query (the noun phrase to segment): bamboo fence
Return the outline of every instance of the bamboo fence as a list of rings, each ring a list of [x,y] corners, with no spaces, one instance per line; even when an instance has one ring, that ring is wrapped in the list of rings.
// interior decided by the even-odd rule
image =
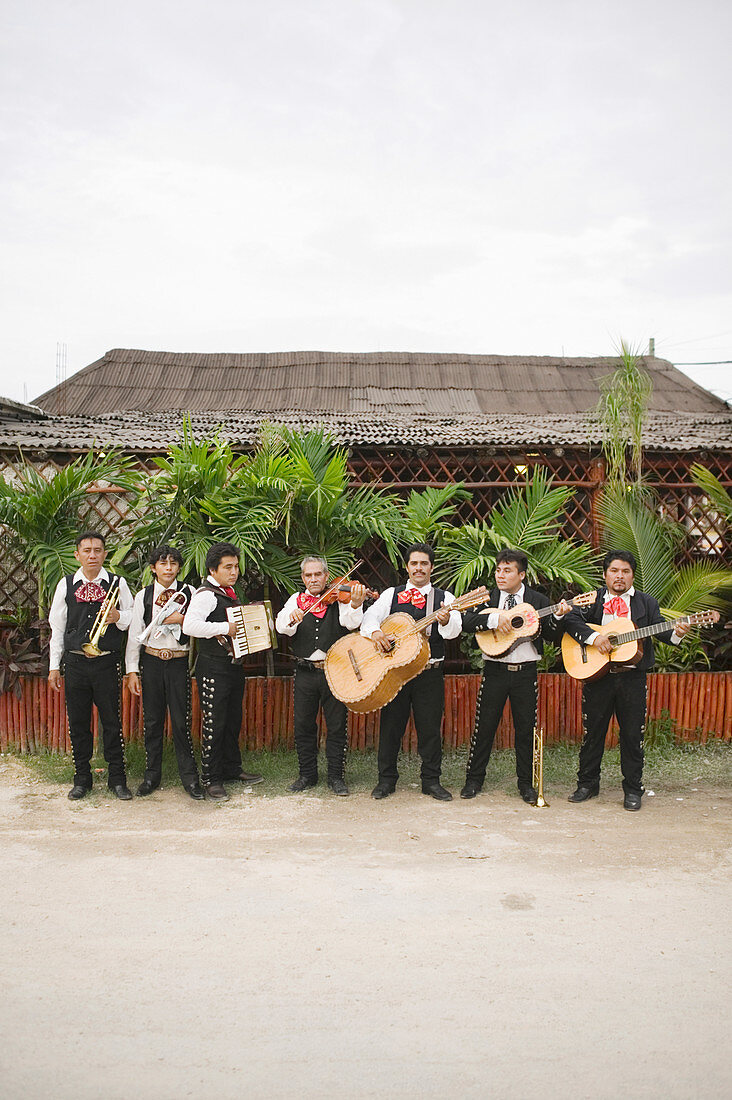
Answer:
[[[648,676],[648,718],[659,719],[667,712],[679,740],[702,743],[714,738],[732,741],[732,672],[655,673]],[[27,753],[44,751],[71,752],[63,692],[53,692],[44,679],[36,678],[22,679],[20,699],[12,692],[0,695],[0,750]],[[247,680],[242,719],[242,746],[249,750],[293,748],[293,678],[252,676]],[[539,723],[544,729],[545,743],[578,743],[582,737],[581,684],[563,673],[539,673]],[[444,735],[445,748],[459,748],[470,743],[480,679],[478,675],[446,675]],[[373,749],[378,741],[379,713],[366,714],[349,713],[349,747],[355,751]],[[140,741],[144,738],[140,698],[131,695],[124,685],[122,697],[122,727],[126,741]],[[512,729],[507,707],[494,740],[497,749],[512,745]],[[195,742],[200,739],[201,717],[195,680],[193,684],[192,730]],[[405,751],[416,752],[416,734],[411,719],[404,740]],[[617,726],[613,721],[607,744],[617,744]],[[93,726],[96,735],[97,716],[94,710]]]

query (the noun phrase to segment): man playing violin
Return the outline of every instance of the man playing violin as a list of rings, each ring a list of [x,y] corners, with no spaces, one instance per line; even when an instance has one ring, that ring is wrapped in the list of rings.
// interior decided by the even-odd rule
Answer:
[[[348,582],[345,603],[338,599],[338,584],[327,598],[323,598],[328,589],[328,565],[321,556],[307,555],[301,561],[301,574],[305,591],[291,596],[277,616],[275,625],[278,632],[292,639],[291,646],[296,662],[294,685],[294,733],[299,766],[299,777],[287,788],[294,793],[316,786],[318,779],[318,750],[317,717],[321,707],[326,723],[326,750],[328,785],[335,794],[346,797],[349,793],[345,780],[345,760],[347,745],[347,707],[332,695],[324,671],[324,662],[327,651],[335,641],[361,625],[366,590],[361,583]]]
[[[242,722],[242,707],[245,685],[245,675],[242,667],[219,641],[236,635],[237,626],[228,620],[227,609],[240,603],[233,586],[239,578],[239,549],[231,543],[215,543],[209,550],[206,557],[207,578],[193,596],[184,618],[182,629],[185,634],[198,639],[198,655],[195,667],[202,717],[201,776],[206,798],[216,801],[226,801],[229,797],[223,782],[240,781],[250,785],[262,782],[263,776],[243,771],[239,740]]]
[[[543,638],[554,640],[558,631],[554,614],[540,619],[532,610],[533,621],[527,617],[527,624],[537,628],[537,636],[524,638],[509,652],[497,657],[484,656],[483,672],[478,697],[475,721],[470,746],[465,784],[461,791],[461,798],[473,799],[482,789],[495,735],[507,700],[509,700],[514,731],[517,783],[520,796],[528,803],[536,803],[537,793],[532,785],[533,739],[537,708],[537,663],[543,651]],[[549,607],[548,597],[524,584],[529,559],[519,550],[505,549],[496,556],[495,586],[485,606],[463,614],[463,630],[467,633],[489,630],[509,636],[512,631],[512,608],[524,603],[537,611]],[[569,604],[561,603],[556,618],[569,611]]]
[[[360,634],[371,639],[381,652],[388,653],[394,644],[381,629],[381,623],[392,613],[405,612],[417,621],[435,613],[438,622],[429,626],[430,659],[422,672],[404,685],[395,697],[381,710],[378,758],[379,780],[372,792],[372,798],[383,799],[394,792],[398,778],[398,755],[409,717],[413,712],[422,764],[421,771],[422,793],[441,801],[452,801],[452,794],[440,784],[442,753],[441,730],[444,707],[444,671],[445,641],[457,637],[461,629],[461,613],[448,609],[455,596],[432,585],[431,578],[434,562],[434,551],[427,543],[416,543],[406,549],[405,559],[408,582],[385,590],[364,616]]]
[[[644,761],[643,738],[646,716],[646,672],[655,665],[653,641],[650,637],[642,640],[643,652],[637,665],[611,664],[605,677],[584,684],[582,709],[584,734],[580,749],[577,788],[567,800],[577,804],[598,795],[602,759],[607,729],[614,713],[618,721],[625,810],[639,811],[644,790],[642,779]],[[663,623],[657,600],[633,587],[637,561],[630,551],[608,551],[603,561],[605,587],[599,589],[596,602],[582,611],[572,610],[564,619],[564,628],[577,642],[596,647],[601,652],[609,655],[613,644],[606,635],[593,630],[589,623],[605,625],[616,618],[631,619],[636,628]],[[674,629],[657,635],[662,641],[678,644],[691,627],[686,623],[677,623]]]

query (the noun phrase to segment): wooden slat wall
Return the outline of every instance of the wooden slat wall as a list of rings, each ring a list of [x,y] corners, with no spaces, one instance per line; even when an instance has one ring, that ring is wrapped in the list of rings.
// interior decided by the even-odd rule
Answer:
[[[676,724],[677,735],[681,740],[706,742],[710,737],[732,740],[732,672],[718,673],[675,673],[651,674],[648,679],[648,717],[658,718],[665,709]],[[70,745],[63,693],[52,692],[44,679],[30,678],[23,681],[20,700],[12,692],[0,695],[0,750],[33,753],[42,750],[70,752]],[[293,705],[292,678],[250,677],[247,682],[242,720],[242,743],[248,750],[293,748]],[[539,674],[539,723],[543,726],[546,743],[579,742],[582,735],[581,684],[564,674]],[[473,725],[479,681],[478,675],[447,675],[446,680],[444,739],[446,749],[457,748],[469,743]],[[349,715],[349,745],[353,751],[372,749],[377,745],[379,713]],[[127,741],[142,741],[143,733],[140,700],[124,688],[122,702],[123,733]],[[502,749],[512,744],[512,733],[507,707],[497,732],[495,746]],[[199,740],[201,720],[196,685],[193,681],[193,739]],[[416,752],[416,733],[410,719],[404,743],[406,751]],[[617,744],[617,728],[613,722],[607,744]]]

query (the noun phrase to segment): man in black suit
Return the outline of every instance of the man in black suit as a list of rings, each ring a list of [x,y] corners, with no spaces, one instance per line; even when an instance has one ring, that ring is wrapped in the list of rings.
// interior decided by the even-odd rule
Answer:
[[[557,618],[570,608],[563,602],[556,617],[548,614],[541,621],[540,633],[530,639],[524,638],[507,653],[497,658],[484,657],[484,667],[470,747],[465,784],[461,791],[461,798],[474,798],[482,788],[496,732],[507,698],[510,704],[515,733],[516,770],[518,790],[526,803],[536,803],[537,793],[533,786],[533,739],[537,706],[537,663],[543,651],[543,638],[553,640],[557,633]],[[463,614],[463,630],[469,633],[490,630],[509,635],[512,629],[511,608],[525,602],[537,610],[550,606],[548,597],[524,584],[529,560],[522,551],[507,549],[497,554],[495,570],[496,587],[492,590],[487,604]]]
[[[647,637],[641,643],[643,650],[639,663],[634,665],[610,664],[607,675],[595,681],[585,682],[583,689],[583,718],[584,734],[580,749],[577,788],[569,797],[569,802],[578,803],[598,795],[601,765],[606,735],[611,718],[615,715],[618,721],[625,810],[639,811],[644,790],[642,779],[644,761],[643,742],[646,714],[646,674],[655,664],[653,641]],[[564,619],[563,628],[578,642],[594,646],[601,652],[609,655],[613,646],[606,636],[593,630],[589,623],[605,625],[616,618],[631,619],[636,628],[663,623],[658,603],[654,598],[633,588],[636,560],[631,551],[608,551],[603,562],[605,586],[599,589],[595,603],[581,611],[574,609]],[[677,644],[690,628],[687,624],[678,623],[674,630],[657,635],[660,640]]]

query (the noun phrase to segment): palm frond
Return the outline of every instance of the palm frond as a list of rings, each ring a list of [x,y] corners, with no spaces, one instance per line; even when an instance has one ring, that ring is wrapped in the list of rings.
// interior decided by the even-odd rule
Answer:
[[[728,525],[732,524],[732,494],[724,487],[719,479],[706,467],[699,463],[695,463],[690,468],[690,472],[694,481],[703,491],[711,504]]]
[[[713,608],[725,608],[729,606],[728,596],[732,591],[732,571],[709,561],[698,561],[684,565],[675,572],[672,580],[665,593],[663,604],[664,608],[674,614],[682,615]]]

